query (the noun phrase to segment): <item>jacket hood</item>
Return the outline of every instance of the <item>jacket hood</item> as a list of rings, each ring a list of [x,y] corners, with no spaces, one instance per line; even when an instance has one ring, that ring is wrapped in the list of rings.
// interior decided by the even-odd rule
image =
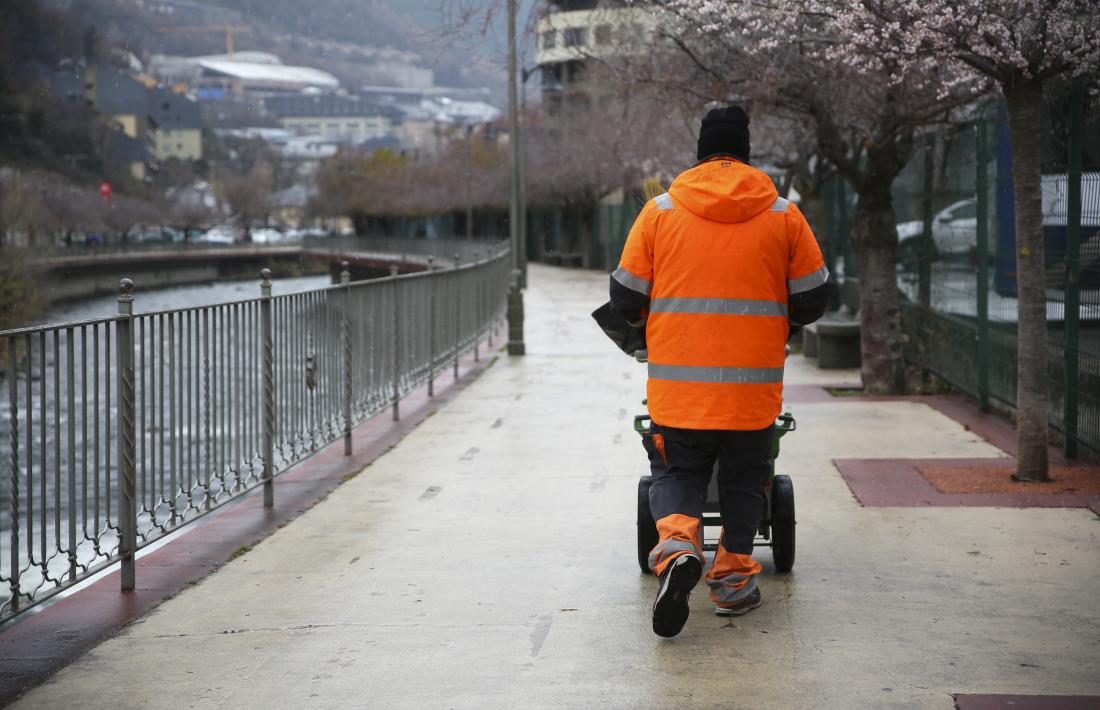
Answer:
[[[758,169],[732,159],[717,159],[704,162],[684,172],[676,178],[669,189],[669,193],[677,203],[694,214],[705,219],[725,223],[734,223],[746,221],[771,208],[779,194],[770,178]]]

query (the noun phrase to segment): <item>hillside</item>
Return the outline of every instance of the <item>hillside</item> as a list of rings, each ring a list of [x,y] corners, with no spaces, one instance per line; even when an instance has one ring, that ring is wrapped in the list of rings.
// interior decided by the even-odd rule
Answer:
[[[70,0],[71,9],[90,19],[97,28],[123,45],[139,38],[129,49],[139,56],[155,53],[192,55],[225,52],[225,25],[234,25],[234,49],[267,51],[281,55],[285,61],[316,66],[334,74],[350,86],[356,85],[356,70],[382,54],[397,54],[400,60],[436,71],[436,84],[490,87],[501,100],[504,93],[504,27],[500,12],[486,28],[481,22],[472,22],[461,32],[446,32],[445,10],[453,0],[221,0],[192,0],[174,14],[157,13],[155,4],[146,0],[145,11],[135,10],[133,0]],[[522,5],[533,7],[539,0],[523,0]]]

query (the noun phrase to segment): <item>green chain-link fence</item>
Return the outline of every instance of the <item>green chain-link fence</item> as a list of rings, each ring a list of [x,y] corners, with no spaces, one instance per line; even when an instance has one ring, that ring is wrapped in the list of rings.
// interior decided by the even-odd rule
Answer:
[[[991,399],[1012,408],[1016,397],[1016,357],[1017,313],[1010,139],[1002,107],[993,105],[972,123],[930,136],[894,185],[899,237],[899,287],[903,295],[902,312],[906,360],[933,373],[987,405]],[[1068,457],[1084,449],[1094,454],[1100,452],[1100,98],[1081,87],[1050,90],[1044,110],[1042,199],[1047,278],[1051,427],[1063,435]],[[834,208],[833,221],[842,217]]]

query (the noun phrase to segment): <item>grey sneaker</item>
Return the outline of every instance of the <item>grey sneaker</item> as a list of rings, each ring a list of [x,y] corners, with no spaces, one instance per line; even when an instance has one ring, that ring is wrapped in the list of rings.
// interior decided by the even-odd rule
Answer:
[[[702,561],[693,554],[682,554],[670,563],[660,578],[660,587],[653,607],[652,624],[654,632],[660,636],[668,638],[675,636],[681,631],[689,615],[688,599],[691,591],[702,575]]]
[[[759,588],[757,588],[743,600],[735,604],[727,606],[716,606],[715,611],[716,615],[722,617],[734,617],[743,615],[762,605],[762,597]]]

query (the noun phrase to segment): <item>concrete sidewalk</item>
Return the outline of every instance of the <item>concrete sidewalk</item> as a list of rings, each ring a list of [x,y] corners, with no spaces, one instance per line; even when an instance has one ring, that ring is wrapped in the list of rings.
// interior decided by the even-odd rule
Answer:
[[[860,508],[831,462],[834,457],[997,457],[1003,453],[923,403],[842,401],[792,405],[800,430],[786,439],[778,468],[794,477],[798,507],[798,552],[794,573],[777,577],[762,549],[764,607],[739,620],[714,618],[702,586],[693,597],[692,616],[681,636],[667,642],[651,634],[648,614],[656,582],[636,568],[634,523],[637,479],[646,461],[630,421],[644,395],[644,368],[616,353],[587,316],[605,297],[607,276],[532,266],[527,301],[527,357],[501,358],[468,390],[330,497],[242,556],[103,644],[17,703],[18,708],[632,708],[953,707],[952,693],[1100,694],[1100,524],[1085,509]],[[855,372],[822,373],[795,356],[789,364],[788,383],[852,381]]]

